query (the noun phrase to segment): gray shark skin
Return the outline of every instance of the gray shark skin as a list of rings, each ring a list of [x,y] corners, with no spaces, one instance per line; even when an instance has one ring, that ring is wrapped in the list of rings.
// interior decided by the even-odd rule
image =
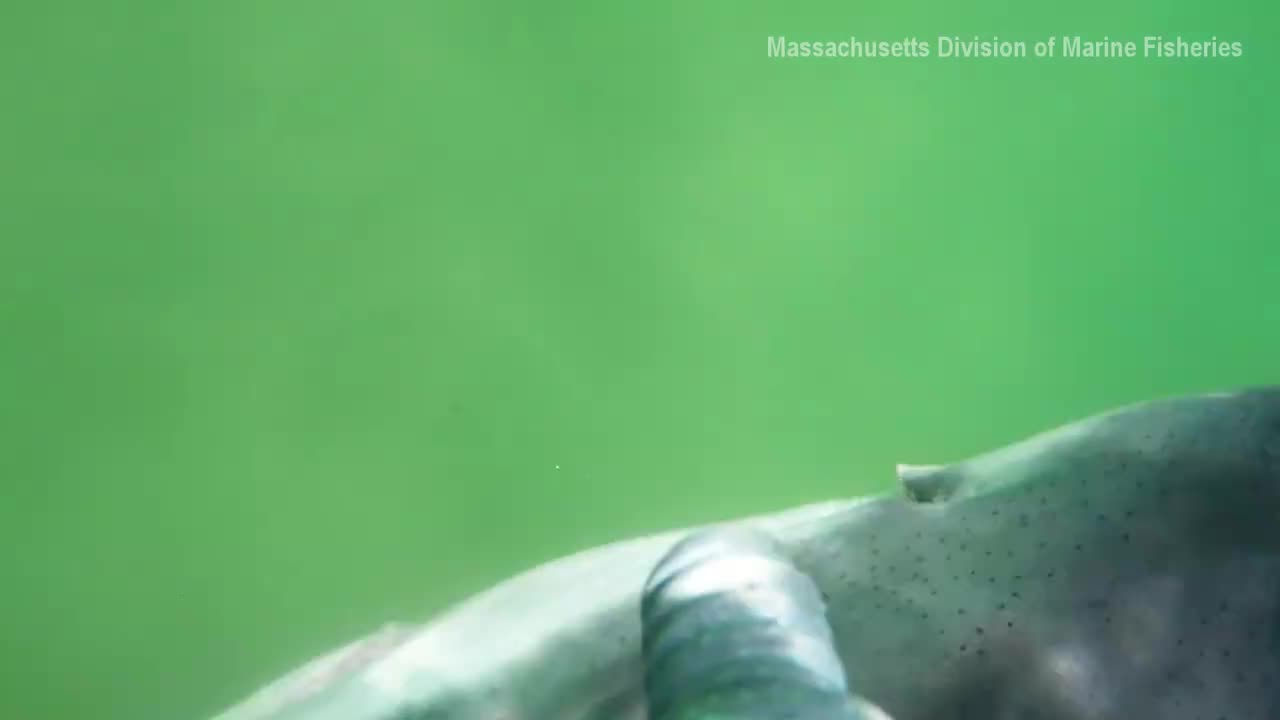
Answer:
[[[796,568],[781,545],[771,536],[739,527],[699,531],[679,542],[659,563],[646,584],[641,603],[644,686],[650,720],[706,720],[711,717],[738,720],[891,720],[879,708],[849,693],[847,673],[837,653],[821,593],[811,579]]]
[[[1273,720],[1280,715],[1280,387],[1153,401],[1082,420],[964,462],[903,475],[904,496],[837,501],[740,521],[732,525],[770,534],[786,558],[819,591],[849,688],[898,720]],[[609,545],[541,566],[471,599],[422,627],[393,626],[304,667],[219,716],[220,720],[643,720],[647,717],[641,637],[641,596],[647,577],[688,530]]]

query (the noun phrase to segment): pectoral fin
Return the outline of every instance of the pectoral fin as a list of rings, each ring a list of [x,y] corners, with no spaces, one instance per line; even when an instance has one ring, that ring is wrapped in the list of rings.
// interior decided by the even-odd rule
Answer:
[[[642,603],[642,640],[646,690],[651,720],[706,720],[724,718],[739,720],[889,720],[880,709],[848,693],[844,668],[834,646],[822,596],[810,578],[795,567],[769,535],[735,528],[698,532],[675,546],[661,561],[648,581]]]

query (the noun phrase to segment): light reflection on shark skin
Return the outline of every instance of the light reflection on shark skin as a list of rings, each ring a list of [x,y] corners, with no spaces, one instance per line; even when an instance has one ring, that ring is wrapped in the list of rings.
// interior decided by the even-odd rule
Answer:
[[[904,496],[833,502],[734,523],[768,533],[823,597],[834,641],[852,692],[878,705],[896,720],[1105,720],[1124,718],[1274,720],[1280,709],[1280,388],[1152,401],[1090,418],[963,462],[903,474]],[[653,568],[689,530],[601,547],[534,569],[333,670],[295,673],[220,716],[217,720],[645,720],[639,597]],[[926,482],[929,472],[945,473],[943,480]]]
[[[876,706],[849,693],[849,679],[835,647],[820,589],[787,558],[785,548],[766,532],[724,527],[695,533],[678,543],[658,564],[646,584],[641,603],[644,686],[650,720],[701,720],[707,718],[732,718],[736,720],[891,720]]]

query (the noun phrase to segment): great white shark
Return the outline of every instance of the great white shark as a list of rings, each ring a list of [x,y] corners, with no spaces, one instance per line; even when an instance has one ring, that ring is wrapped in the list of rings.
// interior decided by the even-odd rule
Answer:
[[[817,504],[719,525],[769,538],[780,562],[811,583],[820,600],[847,689],[897,720],[1273,720],[1280,716],[1280,386],[1151,401],[1096,415],[952,465],[900,466],[901,493]],[[392,625],[307,664],[217,716],[216,720],[643,720],[650,718],[642,598],[660,563],[679,562],[681,541],[706,530],[691,528],[603,546],[537,567],[460,604],[423,625]]]

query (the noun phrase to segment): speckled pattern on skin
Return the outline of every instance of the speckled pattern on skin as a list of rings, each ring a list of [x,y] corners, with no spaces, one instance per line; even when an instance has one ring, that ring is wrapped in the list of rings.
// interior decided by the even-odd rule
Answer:
[[[741,522],[770,531],[821,591],[851,689],[881,706],[897,720],[1274,720],[1280,712],[1280,388],[1155,401],[1097,416],[940,470],[949,474],[939,503],[891,497],[830,503]],[[465,603],[301,703],[269,704],[290,692],[288,677],[218,720],[282,719],[341,720],[639,720],[645,716],[639,644],[639,595],[652,566],[687,532],[682,531],[598,548],[533,570]]]

